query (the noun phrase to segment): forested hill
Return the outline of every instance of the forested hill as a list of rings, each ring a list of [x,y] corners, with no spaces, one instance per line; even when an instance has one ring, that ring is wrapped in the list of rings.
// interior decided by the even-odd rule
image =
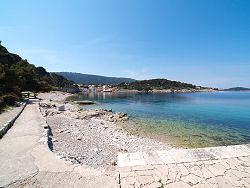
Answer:
[[[119,88],[128,89],[145,90],[151,90],[155,89],[159,90],[168,89],[195,89],[196,87],[195,85],[184,83],[176,81],[173,81],[165,79],[153,79],[151,80],[146,80],[133,82],[128,84],[124,83],[119,84],[118,86]]]
[[[136,81],[136,80],[130,78],[126,78],[110,77],[94,75],[85,74],[69,72],[54,72],[57,74],[61,75],[70,80],[73,80],[75,83],[80,84],[119,84],[123,82],[128,83],[130,83]]]
[[[20,99],[22,91],[36,91],[34,92],[43,91],[48,91],[52,89],[52,87],[73,87],[73,81],[68,80],[62,76],[48,73],[43,67],[36,67],[33,65],[28,63],[28,61],[23,59],[19,56],[15,54],[11,53],[0,43],[0,108],[7,104],[12,104],[16,101]]]
[[[238,87],[232,87],[234,88],[224,89],[224,91],[250,91],[250,88]]]

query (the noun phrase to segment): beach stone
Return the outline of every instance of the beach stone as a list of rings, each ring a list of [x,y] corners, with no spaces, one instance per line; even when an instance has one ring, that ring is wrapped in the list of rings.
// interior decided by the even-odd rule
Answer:
[[[58,110],[61,111],[65,111],[65,107],[66,106],[62,105],[58,107]]]
[[[126,121],[129,120],[129,117],[125,116],[127,117],[122,117],[122,121]]]
[[[126,114],[122,112],[117,112],[116,115],[120,118],[124,117]]]

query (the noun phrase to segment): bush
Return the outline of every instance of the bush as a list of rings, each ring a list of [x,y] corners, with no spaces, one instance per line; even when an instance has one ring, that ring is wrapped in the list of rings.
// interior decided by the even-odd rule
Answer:
[[[19,97],[14,93],[11,93],[4,95],[3,98],[4,103],[8,105],[14,105],[16,101],[19,101]]]
[[[5,106],[3,97],[0,96],[0,109],[4,107]]]
[[[48,92],[52,90],[52,88],[47,82],[43,81],[39,82],[39,89],[35,92],[40,92],[38,91],[44,92]]]

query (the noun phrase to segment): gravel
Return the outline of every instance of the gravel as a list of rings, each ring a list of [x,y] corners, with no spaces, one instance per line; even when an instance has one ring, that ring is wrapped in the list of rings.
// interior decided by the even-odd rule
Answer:
[[[164,150],[171,149],[171,146],[148,138],[140,138],[129,133],[122,128],[123,121],[127,120],[126,114],[122,113],[114,113],[110,110],[101,109],[93,110],[86,110],[79,107],[78,105],[68,103],[66,104],[61,101],[71,94],[68,94],[57,92],[40,94],[38,98],[42,99],[40,103],[41,114],[46,118],[48,124],[51,130],[50,138],[52,151],[60,157],[75,163],[85,164],[94,167],[105,167],[108,165],[117,165],[117,156],[118,152],[136,152],[141,151]],[[58,111],[58,106],[65,105],[65,111]]]

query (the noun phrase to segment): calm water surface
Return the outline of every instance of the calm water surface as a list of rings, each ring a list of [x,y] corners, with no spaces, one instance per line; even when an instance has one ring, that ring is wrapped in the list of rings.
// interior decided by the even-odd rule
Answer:
[[[86,106],[83,108],[104,108],[111,109],[114,111],[121,111],[130,115],[134,130],[152,137],[160,139],[172,144],[184,147],[201,147],[225,145],[250,143],[250,92],[220,92],[216,93],[176,93],[172,94],[164,93],[145,94],[123,93],[116,94],[112,93],[101,93],[93,94],[90,93],[77,96],[74,100],[94,100],[100,103],[96,105]]]

